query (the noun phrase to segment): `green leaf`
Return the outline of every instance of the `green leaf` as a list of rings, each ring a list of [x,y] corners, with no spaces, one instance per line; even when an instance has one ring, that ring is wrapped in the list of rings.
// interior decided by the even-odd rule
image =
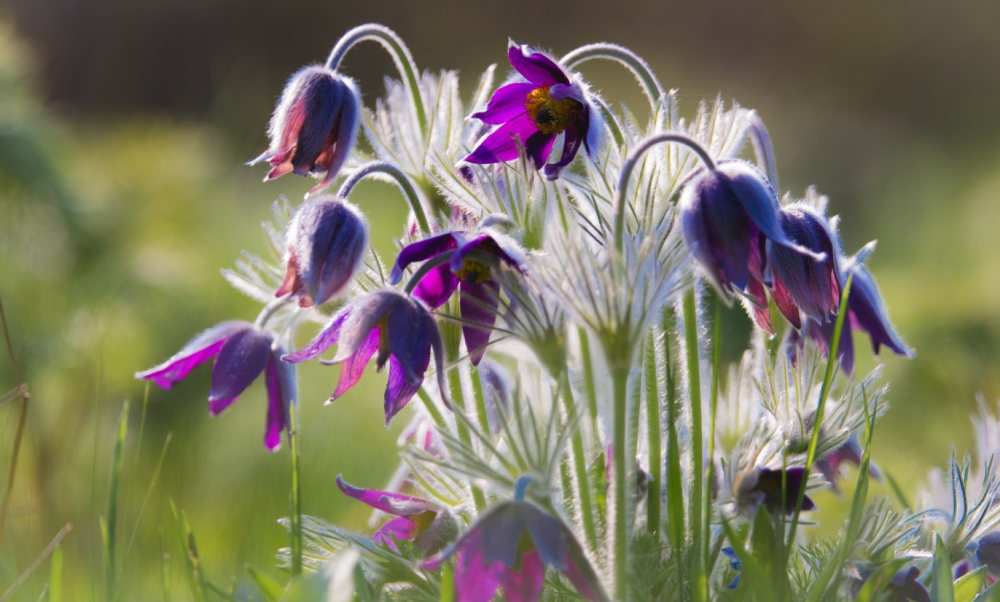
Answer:
[[[723,527],[725,534],[737,555],[740,559],[744,576],[740,582],[740,587],[746,586],[752,590],[756,599],[761,602],[781,599],[776,595],[771,582],[755,555],[748,553],[745,540],[730,526],[727,520],[723,518]]]
[[[909,560],[905,558],[888,561],[883,567],[868,578],[860,590],[854,602],[870,602],[876,599],[888,585],[893,577]]]
[[[934,602],[955,602],[955,595],[952,572],[952,564],[945,546],[940,536],[936,534],[933,562],[931,570],[931,597]]]
[[[360,555],[354,550],[349,549],[340,553],[313,573],[305,574],[293,578],[284,594],[279,598],[279,602],[315,602],[319,600],[326,602],[351,602],[354,598],[355,589],[354,576],[354,568]]]
[[[784,568],[782,542],[778,541],[770,514],[761,507],[757,511],[754,521],[753,530],[751,535],[752,553],[771,586],[781,599],[785,598],[785,594],[790,591],[788,580]]]
[[[982,589],[986,579],[987,573],[987,567],[983,566],[974,571],[966,574],[954,583],[954,596],[955,602],[973,602]]]
[[[63,568],[63,554],[61,550],[61,546],[57,545],[54,550],[51,558],[49,588],[49,594],[48,598],[49,602],[62,602],[63,598],[62,594],[63,590],[62,584]]]
[[[975,598],[975,602],[1000,602],[1000,583],[996,583],[991,586],[985,591],[977,597]]]
[[[180,547],[185,559],[186,575],[193,599],[197,602],[206,602],[206,597],[195,540],[184,516],[178,511],[172,499],[170,499],[170,504]]]
[[[284,587],[278,582],[267,575],[258,571],[248,564],[245,569],[249,575],[253,580],[263,595],[266,602],[276,602],[281,596]]]

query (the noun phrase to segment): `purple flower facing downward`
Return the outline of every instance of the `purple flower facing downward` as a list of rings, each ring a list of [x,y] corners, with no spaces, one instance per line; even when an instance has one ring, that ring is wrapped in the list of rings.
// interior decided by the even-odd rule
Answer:
[[[305,201],[297,210],[288,227],[286,238],[287,252],[286,259],[287,269],[285,279],[275,294],[276,298],[290,293],[299,295],[299,306],[304,307],[322,304],[335,296],[347,286],[359,268],[368,244],[368,232],[367,223],[362,213],[351,203],[333,196],[322,196]]]
[[[338,384],[331,401],[341,396],[357,383],[370,359],[377,354],[376,365],[379,372],[389,363],[388,382],[384,398],[386,423],[405,406],[421,386],[433,349],[440,388],[445,392],[442,346],[440,334],[433,316],[421,302],[411,297],[392,290],[381,290],[365,296],[335,316],[327,326],[305,348],[282,357],[287,362],[296,363],[316,358],[333,345],[338,344],[337,352],[329,364],[343,364]]]
[[[312,174],[324,178],[310,193],[317,192],[334,179],[353,148],[358,128],[361,103],[359,93],[353,81],[323,66],[310,66],[297,71],[288,81],[273,115],[269,128],[270,146],[265,152],[249,163],[267,162],[273,167],[265,179],[274,179],[291,172],[302,175]]]
[[[476,231],[452,231],[427,238],[408,245],[400,251],[390,276],[390,283],[397,284],[402,280],[404,269],[414,262],[429,260],[449,252],[450,258],[428,272],[418,283],[412,294],[423,301],[432,309],[440,307],[460,288],[461,294],[459,302],[465,342],[473,365],[478,365],[483,355],[496,319],[499,297],[500,285],[494,278],[492,266],[474,257],[478,254],[486,255],[519,271],[523,264],[522,254],[516,242],[508,236],[487,227]]]
[[[599,113],[591,108],[584,83],[572,77],[549,57],[524,45],[511,43],[508,50],[508,61],[526,81],[519,81],[502,86],[492,96],[485,110],[470,116],[490,125],[499,126],[480,140],[464,161],[469,163],[488,164],[511,161],[518,158],[521,146],[536,169],[543,169],[548,180],[556,180],[561,172],[574,159],[582,144],[590,155],[599,144],[600,126],[594,122]],[[557,137],[562,134],[564,138],[561,157],[556,163],[547,164]]]
[[[783,511],[787,514],[794,512],[795,507],[799,493],[803,486],[804,468],[796,467],[784,471],[771,469],[758,469],[755,480],[752,474],[740,482],[737,494],[737,501],[742,506],[752,508],[762,504],[771,512]],[[815,510],[815,503],[806,495],[803,499],[802,510]],[[784,504],[782,498],[782,479],[784,473],[785,493]]]
[[[737,293],[757,297],[762,294],[761,283],[771,285],[766,251],[767,245],[780,245],[810,261],[825,261],[826,255],[815,252],[791,239],[784,230],[777,196],[764,176],[746,161],[719,161],[715,170],[703,169],[696,173],[684,187],[679,202],[684,239],[695,258],[719,290],[725,294]]]
[[[839,307],[840,287],[837,263],[837,245],[828,220],[806,204],[798,203],[781,208],[782,228],[788,237],[796,243],[817,253],[825,255],[825,260],[818,261],[781,245],[768,245],[768,256],[773,282],[771,289],[777,307],[795,328],[801,328],[800,311],[821,324],[835,319]]]
[[[457,524],[451,514],[424,500],[403,494],[374,490],[367,490],[354,487],[348,484],[338,474],[337,485],[343,493],[372,507],[395,517],[383,524],[372,536],[372,541],[386,546],[398,553],[397,542],[405,540],[413,542],[415,547],[424,553],[431,554],[440,550],[457,536]]]
[[[455,581],[457,602],[490,602],[499,588],[503,588],[503,599],[509,602],[534,602],[538,600],[544,583],[546,565],[560,571],[584,597],[593,602],[609,600],[606,593],[573,534],[561,521],[528,502],[516,499],[497,504],[482,514],[477,522],[451,546],[439,555],[426,561],[422,567],[435,571],[447,557],[456,556]]]
[[[264,372],[268,393],[268,404],[264,444],[272,452],[280,447],[282,430],[290,428],[289,409],[296,396],[294,367],[278,358],[284,351],[275,346],[272,333],[247,322],[232,321],[219,324],[194,338],[179,352],[162,364],[144,372],[135,373],[137,378],[152,381],[167,390],[184,378],[196,367],[214,357],[211,388],[209,393],[210,415],[215,416],[224,411],[255,380]]]
[[[816,465],[834,492],[839,492],[838,480],[841,475],[842,469],[846,464],[852,464],[856,467],[860,467],[862,460],[862,450],[855,435],[852,434],[848,440],[816,462]],[[875,465],[870,463],[869,474],[872,478],[879,479],[881,475]]]

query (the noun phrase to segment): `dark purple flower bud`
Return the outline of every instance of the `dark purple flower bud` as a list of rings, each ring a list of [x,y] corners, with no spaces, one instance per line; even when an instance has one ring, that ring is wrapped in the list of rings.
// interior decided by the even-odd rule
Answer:
[[[995,577],[1000,575],[1000,531],[994,531],[982,537],[977,544],[976,553],[976,557],[981,564],[987,567],[989,574]]]
[[[823,261],[827,256],[812,251],[789,238],[782,227],[780,207],[776,195],[764,176],[748,163],[741,161],[725,161],[718,163],[715,170],[701,169],[684,186],[679,202],[684,239],[695,258],[718,289],[724,293],[745,293],[752,290],[751,284],[754,279],[770,285],[769,271],[764,251],[768,243],[785,247],[815,261]]]
[[[560,571],[586,599],[594,602],[610,600],[573,533],[558,519],[546,513],[529,502],[514,500],[497,504],[482,514],[477,522],[451,546],[441,554],[424,562],[423,567],[434,571],[449,557],[456,556],[455,581],[457,602],[489,602],[502,586],[504,599],[513,602],[536,602],[543,588],[546,565]]]
[[[247,322],[229,321],[218,325],[197,336],[180,351],[162,364],[147,371],[136,373],[137,378],[151,380],[161,387],[169,390],[173,384],[184,378],[196,367],[216,356],[212,371],[212,381],[209,399],[211,417],[220,414],[264,372],[269,399],[264,444],[271,451],[280,448],[281,430],[290,428],[289,409],[296,396],[295,368],[278,358],[284,351],[276,347],[272,333]]]
[[[933,602],[925,587],[917,580],[921,572],[915,567],[911,567],[906,573],[900,572],[896,573],[891,580],[888,589],[889,595],[888,600],[891,602]]]
[[[486,124],[499,126],[483,137],[464,161],[469,163],[488,164],[517,160],[521,147],[536,169],[543,169],[548,180],[556,180],[561,172],[574,159],[582,144],[589,155],[597,151],[603,128],[598,121],[600,112],[592,107],[585,84],[565,72],[555,61],[525,45],[511,43],[508,52],[509,62],[526,81],[520,81],[503,86],[494,93],[485,110],[471,115]],[[547,164],[555,141],[559,135],[564,135],[562,155],[557,163]]]
[[[389,376],[384,398],[386,423],[405,406],[421,386],[433,349],[439,385],[443,396],[445,391],[442,345],[439,331],[433,316],[419,300],[392,290],[381,290],[363,297],[336,315],[311,343],[301,350],[284,356],[285,362],[296,363],[316,358],[334,344],[339,344],[331,364],[343,364],[338,385],[330,401],[340,396],[356,384],[368,363],[377,351],[376,366],[380,372],[389,363]]]
[[[771,469],[759,469],[750,474],[739,483],[736,491],[738,505],[745,507],[753,507],[762,504],[771,512],[783,511],[787,514],[793,513],[800,490],[805,486],[804,479],[804,468],[796,467],[784,471]],[[815,503],[806,495],[803,499],[802,510],[815,510]],[[783,474],[785,482],[784,501],[782,497],[782,486]]]
[[[298,71],[289,79],[272,118],[268,133],[271,140],[269,148],[249,164],[266,161],[273,167],[265,179],[271,180],[291,172],[302,175],[312,174],[324,178],[309,193],[318,192],[334,179],[348,157],[354,145],[359,123],[361,100],[353,80],[322,66],[309,66]]]
[[[446,253],[450,254],[449,259],[424,275],[412,293],[434,310],[444,304],[457,289],[461,291],[459,307],[463,322],[463,334],[472,364],[477,365],[483,356],[496,320],[500,287],[493,274],[493,269],[484,259],[503,263],[521,272],[524,263],[523,253],[514,239],[491,228],[482,228],[476,231],[451,231],[412,243],[401,250],[390,275],[390,282],[396,284],[401,281],[404,269],[412,263],[432,259]]]
[[[303,307],[322,304],[342,291],[349,283],[360,266],[368,244],[368,231],[366,219],[357,207],[345,200],[330,196],[322,196],[305,201],[297,210],[288,227],[286,237],[287,253],[286,260],[287,270],[285,279],[274,295],[278,297],[291,293],[299,295],[299,305]]]
[[[799,310],[821,324],[835,318],[839,306],[840,288],[837,265],[837,244],[826,218],[803,202],[784,207],[781,211],[781,221],[784,232],[794,242],[819,254],[826,255],[822,262],[781,245],[768,245],[768,256],[773,282],[773,290],[777,290],[775,297],[777,306],[792,324],[799,326]],[[786,298],[790,298],[794,305],[787,303]]]

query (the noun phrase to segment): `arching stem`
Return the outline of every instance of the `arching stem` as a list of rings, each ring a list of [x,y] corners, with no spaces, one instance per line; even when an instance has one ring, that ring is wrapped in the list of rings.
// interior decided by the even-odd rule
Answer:
[[[289,293],[273,299],[262,309],[255,322],[255,326],[262,327],[266,325],[266,324],[274,314],[288,303],[293,295],[293,293]]]
[[[406,174],[397,167],[389,163],[381,161],[372,161],[361,166],[344,181],[337,193],[338,197],[346,199],[354,187],[363,179],[377,173],[385,174],[393,178],[399,186],[416,218],[418,225],[423,233],[430,234],[431,229],[419,196]]]
[[[406,84],[411,95],[422,136],[427,137],[428,125],[423,100],[418,81],[418,71],[412,56],[408,48],[401,38],[393,30],[381,25],[372,23],[355,27],[343,35],[332,50],[326,63],[327,68],[335,71],[339,69],[340,64],[350,49],[357,44],[364,41],[375,41],[384,47],[392,57],[399,72]]]
[[[647,63],[640,57],[629,49],[618,45],[607,43],[598,43],[580,47],[567,54],[560,60],[560,64],[565,67],[571,69],[591,59],[603,59],[615,61],[625,66],[635,75],[650,103],[652,114],[656,113],[660,102],[665,93],[664,89]]]
[[[749,134],[759,168],[766,173],[771,185],[780,200],[781,196],[774,152],[770,137],[766,126],[755,111],[750,111],[747,117],[750,122]]]

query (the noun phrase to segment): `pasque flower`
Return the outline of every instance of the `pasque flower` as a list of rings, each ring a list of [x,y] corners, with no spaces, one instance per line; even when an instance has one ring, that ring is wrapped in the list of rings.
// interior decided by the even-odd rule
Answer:
[[[368,243],[368,231],[366,219],[357,207],[343,199],[332,196],[322,196],[307,200],[298,208],[289,225],[286,236],[287,254],[285,279],[275,294],[276,298],[291,293],[298,295],[300,307],[320,305],[335,296],[348,285],[361,263]]]
[[[804,479],[804,469],[799,466],[785,470],[764,468],[760,469],[754,469],[742,477],[735,487],[736,502],[741,508],[752,509],[762,504],[769,510],[773,512],[782,511],[786,513],[793,513],[800,490],[805,486]],[[806,495],[803,499],[802,510],[815,510],[815,503]],[[782,483],[784,479],[784,501],[782,497]]]
[[[321,190],[336,176],[352,150],[358,129],[361,103],[359,93],[353,80],[322,66],[308,66],[293,74],[286,85],[272,118],[268,132],[271,144],[266,151],[249,164],[267,161],[273,167],[265,179],[274,179],[291,172],[302,175],[313,174],[324,179],[309,192]]]
[[[423,567],[435,571],[447,557],[456,556],[455,581],[457,602],[490,602],[499,588],[503,588],[504,599],[510,602],[533,602],[538,601],[544,582],[546,564],[562,572],[583,596],[592,602],[607,601],[608,597],[576,538],[563,522],[523,499],[522,487],[518,487],[514,500],[498,503],[482,514],[477,522],[451,546],[438,556],[425,561]]]
[[[296,363],[316,358],[334,344],[338,344],[337,352],[329,363],[336,364],[343,363],[340,379],[331,400],[336,399],[357,383],[370,359],[377,353],[376,365],[379,372],[388,362],[389,366],[388,382],[384,398],[386,422],[402,409],[421,386],[433,350],[439,382],[442,392],[447,390],[443,381],[443,363],[442,344],[437,324],[425,305],[417,299],[392,290],[381,290],[367,295],[338,313],[313,341],[301,350],[284,356],[284,361]]]
[[[472,364],[477,365],[482,358],[494,324],[499,300],[500,285],[494,278],[493,269],[483,258],[495,260],[520,271],[523,264],[522,252],[516,242],[508,236],[487,227],[474,231],[451,231],[409,244],[400,251],[389,279],[394,285],[401,280],[406,267],[415,262],[429,260],[439,257],[444,261],[424,275],[413,290],[413,295],[434,309],[444,304],[457,289],[461,291],[459,303],[463,326],[463,334]]]
[[[428,554],[432,554],[440,550],[457,536],[457,525],[451,513],[419,498],[397,493],[356,488],[348,484],[338,474],[337,483],[340,490],[345,494],[383,512],[395,516],[382,525],[371,537],[374,542],[386,545],[391,549],[398,552],[397,541],[408,540],[413,542],[416,549]]]
[[[275,345],[273,333],[247,322],[232,321],[222,323],[198,335],[167,361],[147,371],[136,373],[137,378],[151,380],[161,387],[168,390],[177,382],[183,379],[196,367],[214,357],[211,388],[209,393],[210,415],[215,416],[225,410],[263,371],[268,391],[268,404],[264,444],[271,451],[277,450],[280,446],[282,429],[290,428],[289,409],[296,396],[294,367],[278,358],[284,352]]]
[[[463,159],[469,163],[486,164],[510,161],[518,158],[520,145],[537,170],[543,168],[547,178],[553,181],[574,158],[583,144],[589,154],[596,151],[602,128],[598,122],[599,111],[592,109],[585,84],[565,71],[549,57],[524,45],[511,43],[508,50],[508,61],[526,81],[517,81],[503,86],[494,93],[485,110],[471,115],[486,124],[499,126],[481,139],[471,153]],[[562,153],[559,161],[547,165],[556,138],[564,133]]]
[[[795,203],[781,209],[781,225],[786,235],[797,244],[825,257],[821,262],[784,246],[776,244],[768,245],[768,258],[773,281],[770,290],[777,307],[793,326],[801,328],[800,310],[816,322],[825,323],[835,319],[839,305],[840,287],[838,268],[838,246],[830,224],[826,218],[806,203]]]

